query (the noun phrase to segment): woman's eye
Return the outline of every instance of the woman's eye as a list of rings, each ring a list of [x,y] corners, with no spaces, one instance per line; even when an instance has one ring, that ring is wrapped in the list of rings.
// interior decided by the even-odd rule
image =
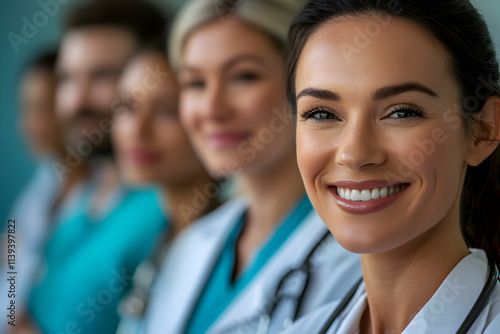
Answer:
[[[422,111],[418,108],[410,108],[404,107],[406,108],[402,108],[395,111],[390,114],[389,118],[394,118],[398,119],[411,118],[422,117]]]
[[[314,109],[309,111],[302,114],[303,119],[322,120],[337,120],[339,119],[336,115],[329,111],[321,109]]]
[[[336,117],[330,113],[324,112],[316,112],[313,117],[317,119],[335,119]]]
[[[261,77],[256,73],[252,72],[244,72],[235,76],[235,80],[241,82],[252,82],[257,80]]]
[[[182,84],[183,88],[190,89],[200,89],[204,88],[205,84],[202,80],[192,80]]]

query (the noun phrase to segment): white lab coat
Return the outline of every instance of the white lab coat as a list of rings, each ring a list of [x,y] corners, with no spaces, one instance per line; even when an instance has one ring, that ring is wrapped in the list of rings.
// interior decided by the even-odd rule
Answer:
[[[463,259],[450,273],[435,293],[405,329],[401,334],[436,334],[455,333],[458,329],[476,301],[486,281],[489,268],[487,257],[484,251],[471,249],[472,253]],[[367,305],[367,297],[365,287],[362,282],[349,304],[329,328],[328,334],[352,334],[359,333],[359,323]],[[497,282],[495,289],[489,301],[469,331],[470,334],[500,334],[500,283]],[[335,301],[301,318],[291,327],[286,330],[281,334],[319,333],[336,308],[340,301]]]
[[[182,333],[206,281],[219,256],[228,235],[248,206],[244,198],[231,201],[188,227],[174,242],[168,254],[152,292],[152,299],[145,318],[144,331],[149,334],[169,333]],[[281,279],[290,269],[300,266],[310,251],[328,231],[318,215],[312,211],[242,292],[227,308],[210,328],[208,333],[255,333],[257,324],[262,312],[266,310],[269,304],[269,299]],[[306,313],[332,300],[340,298],[361,277],[360,256],[343,250],[330,234],[326,242],[322,243],[312,257],[311,276],[299,315]],[[275,333],[281,329],[282,324],[288,315],[287,309],[290,305],[284,302],[275,310],[270,325],[270,331]]]
[[[0,300],[2,306],[11,303],[8,298],[9,284],[4,277],[7,272],[17,272],[16,283],[15,303],[18,314],[24,309],[31,290],[31,284],[37,269],[40,264],[41,256],[46,240],[52,229],[52,207],[60,191],[62,185],[51,166],[52,160],[46,159],[40,163],[33,177],[16,202],[8,219],[15,219],[15,233],[11,234],[15,237],[16,264],[14,270],[10,270],[7,261],[7,219],[4,224],[0,224],[4,229],[0,229],[0,253],[2,257],[0,261],[0,267],[3,276],[0,281],[1,295]],[[0,334],[2,328],[7,322],[0,323]]]

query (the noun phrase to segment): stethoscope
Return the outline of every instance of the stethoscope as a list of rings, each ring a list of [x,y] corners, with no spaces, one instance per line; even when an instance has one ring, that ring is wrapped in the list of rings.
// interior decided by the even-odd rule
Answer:
[[[456,334],[464,334],[468,332],[486,306],[493,292],[498,279],[500,279],[498,269],[493,261],[488,256],[489,268],[489,273],[486,281],[480,294],[466,317],[457,331]],[[340,304],[336,308],[322,328],[319,334],[326,334],[333,323],[340,315],[351,301],[363,280],[362,277],[351,289],[346,295]]]
[[[289,317],[284,320],[282,324],[282,330],[293,323],[298,316],[302,301],[308,287],[312,269],[313,266],[311,262],[317,250],[330,237],[334,238],[328,229],[321,237],[310,251],[300,266],[291,269],[281,278],[268,301],[266,310],[260,313],[257,318],[247,319],[249,327],[252,331],[252,333],[261,334],[269,333],[269,329],[272,317],[278,306],[285,300],[291,301],[294,305],[294,310],[290,313]],[[240,322],[230,326],[220,333],[229,333],[242,332],[242,327],[246,326]]]
[[[317,250],[331,235],[330,231],[326,231],[325,233],[310,251],[300,266],[289,270],[281,279],[277,285],[269,301],[269,306],[265,312],[261,314],[258,322],[257,333],[262,334],[268,333],[269,327],[273,314],[280,303],[286,299],[292,301],[294,305],[294,309],[291,315],[283,321],[283,328],[285,328],[297,319],[302,301],[306,293],[308,287],[311,274],[311,270],[312,266],[311,261]],[[292,291],[288,291],[287,287],[292,286],[297,287]],[[289,284],[294,277],[295,279],[295,284]]]

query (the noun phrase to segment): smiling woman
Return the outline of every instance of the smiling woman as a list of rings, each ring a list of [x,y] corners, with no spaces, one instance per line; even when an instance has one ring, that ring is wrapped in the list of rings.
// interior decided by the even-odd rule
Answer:
[[[500,197],[499,173],[500,103],[499,70],[491,40],[483,20],[467,0],[428,1],[420,0],[393,6],[391,2],[374,0],[330,1],[311,0],[293,22],[290,32],[288,99],[297,116],[297,151],[299,167],[309,196],[315,208],[341,245],[351,251],[361,254],[364,282],[342,303],[345,309],[331,306],[307,318],[290,331],[300,333],[326,323],[329,316],[334,313],[323,330],[336,333],[359,332],[449,333],[469,327],[474,332],[498,332],[500,325],[500,285],[496,283],[494,261],[500,263],[499,203]],[[461,282],[459,296],[451,302],[446,291],[452,282]],[[491,287],[481,309],[474,302],[484,297],[483,285]],[[358,45],[357,51],[346,54],[345,45]],[[363,45],[357,43],[360,31],[367,32]],[[475,319],[467,316],[472,308],[476,311]]]
[[[291,323],[299,316],[321,305],[329,298],[339,298],[360,275],[359,257],[341,248],[318,217],[305,193],[296,159],[293,118],[286,101],[286,79],[284,49],[288,27],[298,8],[295,0],[252,0],[246,1],[196,0],[188,4],[176,20],[172,30],[169,51],[172,64],[180,83],[180,118],[201,161],[212,175],[227,177],[237,176],[244,185],[245,197],[230,201],[186,230],[171,249],[164,263],[145,326],[146,332],[193,333],[277,332]],[[316,288],[330,285],[328,294],[315,294]],[[319,252],[327,250],[329,256],[318,257]]]

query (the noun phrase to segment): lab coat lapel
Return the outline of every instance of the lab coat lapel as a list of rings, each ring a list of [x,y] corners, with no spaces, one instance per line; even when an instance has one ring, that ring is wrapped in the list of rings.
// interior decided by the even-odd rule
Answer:
[[[237,326],[245,326],[246,322],[258,315],[269,305],[265,305],[274,292],[274,289],[283,275],[293,268],[300,266],[307,255],[325,233],[327,229],[314,210],[313,210],[293,233],[286,242],[261,270],[248,286],[241,293],[228,307],[210,329],[208,333],[220,333],[228,331],[228,329]]]
[[[238,222],[238,218],[242,215],[246,207],[245,201],[240,199],[226,204],[221,211],[218,210],[196,222],[174,241],[162,268],[162,273],[157,282],[158,288],[158,294],[155,298],[157,302],[153,303],[150,320],[147,327],[147,333],[179,333],[183,331],[195,304],[219,256],[228,234],[233,226]]]
[[[461,261],[451,272],[433,296],[411,322],[403,332],[403,334],[426,333],[432,334],[445,333],[455,333],[458,329],[479,296],[488,275],[488,264],[487,259],[483,251],[479,251],[471,250],[474,252]],[[472,329],[477,328],[484,328],[486,320],[484,316],[480,316],[476,321]],[[481,314],[488,314],[487,309]]]

